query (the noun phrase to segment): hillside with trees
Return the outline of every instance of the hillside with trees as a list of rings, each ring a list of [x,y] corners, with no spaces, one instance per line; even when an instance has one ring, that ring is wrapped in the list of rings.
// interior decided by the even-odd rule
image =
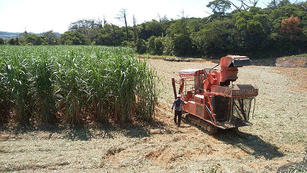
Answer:
[[[147,53],[157,55],[191,56],[204,57],[217,57],[227,54],[242,54],[257,57],[267,57],[305,53],[307,52],[307,2],[297,3],[291,3],[287,0],[278,1],[274,0],[265,8],[260,8],[256,6],[258,1],[249,1],[249,3],[241,0],[239,5],[235,4],[228,0],[213,0],[206,6],[211,9],[213,14],[204,18],[190,18],[183,16],[179,19],[175,20],[170,20],[165,17],[143,23],[136,25],[136,20],[133,16],[133,26],[127,26],[127,10],[121,10],[117,18],[124,22],[122,27],[109,23],[105,20],[101,21],[95,20],[81,20],[71,23],[68,30],[59,37],[57,34],[51,31],[38,35],[25,32],[16,38],[12,38],[6,41],[7,44],[16,45],[54,45],[58,44],[71,45],[91,45],[124,46],[133,47],[140,54]],[[2,39],[1,44],[6,44]]]

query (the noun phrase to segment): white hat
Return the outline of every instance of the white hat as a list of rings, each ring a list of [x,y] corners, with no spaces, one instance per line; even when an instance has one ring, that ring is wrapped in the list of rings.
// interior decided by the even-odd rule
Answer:
[[[181,94],[179,94],[178,93],[177,98],[181,98]]]

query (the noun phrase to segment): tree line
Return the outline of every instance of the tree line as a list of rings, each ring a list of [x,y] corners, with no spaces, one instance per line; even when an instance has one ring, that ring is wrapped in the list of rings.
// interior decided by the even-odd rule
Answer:
[[[287,0],[272,0],[266,8],[262,8],[256,7],[258,1],[254,0],[247,4],[244,0],[240,0],[241,4],[235,4],[228,0],[213,0],[207,6],[212,10],[213,14],[207,17],[201,18],[190,18],[183,16],[179,19],[175,20],[170,20],[164,17],[137,25],[133,15],[133,26],[127,26],[126,10],[121,10],[118,19],[122,20],[124,25],[122,27],[109,23],[105,20],[101,21],[97,20],[81,20],[71,23],[68,30],[59,37],[52,31],[46,32],[39,36],[25,32],[17,38],[13,38],[6,41],[7,44],[16,45],[55,45],[59,44],[68,45],[91,45],[124,46],[132,47],[140,54],[146,53],[158,55],[217,57],[227,54],[242,54],[254,57],[259,57],[278,56],[290,54],[307,53],[307,2],[297,3],[291,3]],[[5,44],[4,40],[0,39],[0,44]],[[231,9],[235,9],[229,12],[227,12]]]

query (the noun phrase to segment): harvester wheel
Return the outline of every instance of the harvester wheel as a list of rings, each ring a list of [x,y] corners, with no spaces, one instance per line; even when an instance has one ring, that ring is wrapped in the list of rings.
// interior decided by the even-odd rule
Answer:
[[[215,127],[209,124],[207,126],[207,130],[208,134],[212,135],[218,132],[216,131],[219,130]]]
[[[202,120],[201,119],[190,114],[187,114],[185,117],[186,120],[195,126],[196,126],[202,129],[208,133],[209,135],[213,135],[213,134],[217,133],[218,128]]]

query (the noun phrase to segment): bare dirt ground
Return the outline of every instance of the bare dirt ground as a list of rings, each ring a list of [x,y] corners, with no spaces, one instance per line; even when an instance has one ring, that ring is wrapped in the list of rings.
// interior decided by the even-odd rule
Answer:
[[[289,164],[301,162],[306,155],[307,143],[307,68],[290,68],[259,66],[252,66],[239,68],[239,80],[235,83],[248,83],[257,85],[259,89],[259,95],[257,99],[255,114],[251,120],[253,126],[241,128],[239,133],[231,131],[221,131],[216,135],[212,136],[187,122],[183,122],[180,128],[174,125],[170,108],[173,98],[170,81],[171,77],[177,77],[177,72],[182,69],[211,67],[216,64],[207,61],[193,62],[169,62],[157,59],[147,61],[155,69],[160,77],[160,103],[157,109],[154,125],[121,128],[112,126],[97,128],[90,127],[74,129],[34,130],[23,131],[19,130],[4,130],[0,132],[0,172],[12,171],[29,172],[47,172],[51,171],[70,172],[171,172],[276,172],[279,167]]]
[[[305,67],[306,69],[307,65],[307,57],[280,57],[282,58],[277,58],[276,61],[276,66],[281,67]]]

